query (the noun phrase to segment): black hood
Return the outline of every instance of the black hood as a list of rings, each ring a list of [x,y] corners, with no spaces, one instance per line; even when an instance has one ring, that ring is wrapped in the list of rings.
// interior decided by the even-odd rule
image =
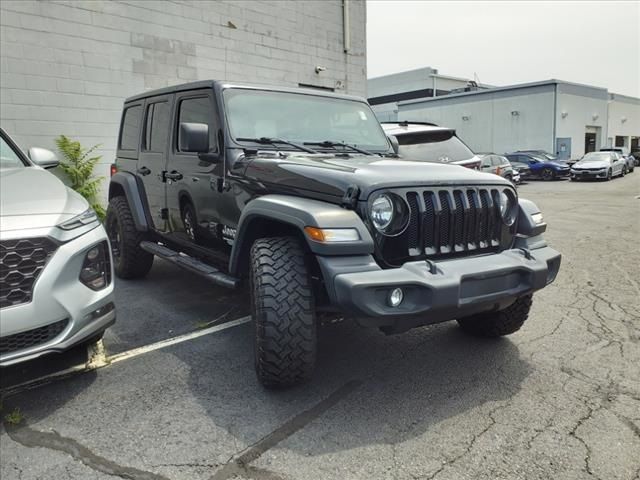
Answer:
[[[386,157],[358,155],[343,157],[327,154],[310,155],[292,154],[285,157],[263,154],[247,158],[248,164],[244,174],[253,180],[269,186],[269,190],[303,190],[341,198],[350,186],[356,185],[360,191],[359,199],[364,200],[374,191],[385,188],[421,186],[452,185],[511,185],[507,181],[496,175],[480,172],[459,166],[415,161]]]

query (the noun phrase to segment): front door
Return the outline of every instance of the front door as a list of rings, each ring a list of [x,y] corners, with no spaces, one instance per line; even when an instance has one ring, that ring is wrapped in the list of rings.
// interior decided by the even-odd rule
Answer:
[[[173,95],[166,95],[146,99],[145,106],[144,126],[140,152],[137,165],[137,174],[143,181],[154,227],[157,231],[166,232],[167,228],[166,197],[165,190],[166,185],[164,175],[166,167],[168,146],[170,138],[170,122],[173,104]]]
[[[177,94],[175,103],[176,107],[172,127],[172,142],[167,169],[174,178],[167,181],[167,205],[170,222],[170,231],[177,239],[202,243],[211,237],[220,238],[222,227],[219,223],[218,206],[224,165],[217,140],[219,123],[212,89],[204,89]],[[209,153],[206,157],[190,152],[181,152],[179,148],[180,123],[201,123],[209,126]]]
[[[586,133],[585,134],[585,154],[587,153],[596,151],[596,133],[588,132]]]

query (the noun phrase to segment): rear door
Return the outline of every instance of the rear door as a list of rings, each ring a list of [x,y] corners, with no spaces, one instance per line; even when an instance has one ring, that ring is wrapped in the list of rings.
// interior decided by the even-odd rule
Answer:
[[[212,89],[203,89],[176,94],[175,109],[172,125],[172,142],[167,169],[175,178],[167,181],[167,204],[170,220],[170,230],[179,239],[187,240],[184,221],[185,208],[188,203],[192,206],[196,217],[195,221],[200,234],[210,234],[216,237],[220,231],[218,210],[223,167],[222,156],[218,142],[219,120]],[[196,153],[179,151],[179,123],[205,123],[209,129],[209,153],[206,157],[200,156]]]
[[[164,177],[167,161],[167,154],[170,137],[170,122],[173,105],[173,95],[165,95],[146,99],[145,106],[144,125],[140,152],[137,165],[137,175],[141,178],[145,188],[150,212],[154,227],[158,232],[166,232],[168,228],[168,219],[166,207],[166,185]]]

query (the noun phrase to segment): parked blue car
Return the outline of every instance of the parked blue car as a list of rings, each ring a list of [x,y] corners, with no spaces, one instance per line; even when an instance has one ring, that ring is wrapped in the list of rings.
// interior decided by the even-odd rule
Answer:
[[[520,152],[513,152],[505,155],[510,162],[519,162],[528,164],[531,171],[530,178],[538,178],[544,180],[553,180],[557,178],[566,177],[570,176],[570,168],[568,164],[559,160],[551,160],[545,156],[536,153]]]

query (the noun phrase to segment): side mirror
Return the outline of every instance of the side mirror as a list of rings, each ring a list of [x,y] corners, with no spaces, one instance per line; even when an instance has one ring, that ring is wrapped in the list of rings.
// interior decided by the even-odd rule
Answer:
[[[394,135],[387,135],[387,137],[389,141],[391,144],[393,151],[394,149],[395,154],[398,154],[399,152],[399,143],[397,139]]]
[[[28,155],[31,161],[38,166],[43,168],[48,169],[54,168],[59,165],[59,161],[54,153],[49,150],[37,147],[33,147],[28,150]]]
[[[207,124],[199,123],[180,123],[179,136],[179,150],[183,152],[203,153],[207,153],[209,149],[209,128]]]

